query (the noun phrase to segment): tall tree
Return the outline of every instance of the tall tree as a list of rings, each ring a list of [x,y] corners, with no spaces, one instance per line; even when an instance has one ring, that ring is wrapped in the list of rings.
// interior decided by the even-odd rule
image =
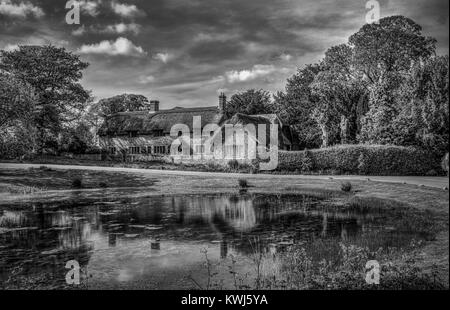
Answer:
[[[359,138],[360,142],[378,143],[382,144],[391,143],[395,138],[396,130],[393,126],[395,119],[401,111],[395,99],[404,79],[408,76],[410,68],[415,64],[429,59],[435,52],[435,46],[436,40],[422,35],[422,30],[420,26],[410,19],[402,16],[391,16],[382,19],[377,23],[364,25],[359,31],[350,37],[349,43],[353,50],[353,61],[354,67],[362,76],[370,91],[369,106],[369,112],[361,119],[362,127]]]
[[[267,114],[273,112],[273,106],[271,100],[271,95],[268,91],[251,89],[246,91],[235,94],[230,98],[229,102],[227,102],[225,114],[229,117],[237,113],[250,114],[248,115],[259,114]]]
[[[395,133],[393,143],[404,145],[413,145],[434,151],[437,154],[443,156],[449,149],[449,55],[432,58],[423,63],[418,63],[411,69],[411,73],[402,85],[396,97],[397,106],[399,106],[400,111],[394,122]]]
[[[316,76],[312,87],[314,92],[325,106],[322,110],[331,114],[336,113],[336,117],[340,118],[340,141],[342,144],[355,143],[360,128],[358,127],[359,120],[367,111],[367,103],[368,95],[367,84],[360,78],[358,71],[354,70],[353,59],[353,51],[351,47],[345,44],[329,48],[321,64],[323,70]],[[318,118],[319,121],[324,118]]]
[[[34,109],[35,97],[33,88],[28,84],[14,77],[13,75],[0,72],[0,131],[5,131],[8,127],[13,125],[18,121],[28,120],[31,113]]]
[[[366,24],[356,33],[349,38],[349,43],[353,51],[353,62],[355,69],[359,71],[367,80],[372,85],[382,81],[390,72],[403,73],[407,72],[413,63],[429,58],[435,53],[435,46],[436,40],[432,38],[423,36],[421,32],[422,28],[412,20],[403,16],[392,16],[380,19],[379,23]]]
[[[55,141],[63,123],[76,119],[79,112],[83,108],[90,98],[89,92],[84,89],[80,83],[82,76],[82,71],[88,67],[88,63],[81,61],[78,55],[76,55],[64,49],[49,45],[50,46],[21,46],[15,51],[0,51],[0,70],[8,73],[14,76],[18,79],[32,86],[36,94],[36,107],[34,115],[34,120],[39,134],[41,150],[49,139]]]
[[[140,111],[149,109],[149,102],[148,98],[142,95],[130,94],[123,94],[107,98],[101,100],[96,104],[98,108],[99,113],[104,116],[121,112]]]
[[[288,78],[286,87],[284,92],[278,92],[274,97],[274,104],[276,112],[284,122],[291,125],[299,136],[300,143],[300,147],[305,148],[315,148],[321,146],[321,128],[319,127],[313,112],[317,106],[319,101],[318,97],[312,93],[311,86],[316,76],[321,69],[318,64],[308,65],[300,69],[292,77]]]
[[[10,74],[0,73],[0,157],[9,158],[15,158],[33,152],[36,147],[36,140],[33,122],[33,113],[35,101],[34,89],[28,84],[16,78]]]

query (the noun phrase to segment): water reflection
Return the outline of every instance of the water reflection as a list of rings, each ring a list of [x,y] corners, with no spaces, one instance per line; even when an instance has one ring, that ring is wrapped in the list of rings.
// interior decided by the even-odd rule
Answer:
[[[346,240],[350,238],[363,238],[367,232],[385,232],[385,220],[381,215],[334,212],[321,209],[321,201],[307,196],[209,196],[183,196],[131,199],[112,201],[74,203],[70,205],[48,204],[34,204],[24,211],[0,210],[0,280],[4,281],[14,266],[25,266],[24,272],[31,275],[45,270],[51,273],[57,281],[63,281],[65,272],[64,267],[66,260],[76,259],[86,267],[94,281],[107,283],[116,282],[121,283],[152,277],[158,281],[163,281],[181,276],[190,268],[199,264],[204,258],[200,250],[207,249],[211,260],[225,259],[229,255],[247,255],[254,251],[250,241],[258,238],[261,251],[275,253],[292,244],[305,243],[318,238],[330,238]],[[389,230],[390,240],[396,239]]]

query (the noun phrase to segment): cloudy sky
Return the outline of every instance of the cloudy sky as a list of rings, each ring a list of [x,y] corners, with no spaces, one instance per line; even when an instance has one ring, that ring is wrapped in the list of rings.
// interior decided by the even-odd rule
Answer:
[[[65,20],[67,11],[65,0],[0,0],[0,49],[13,49],[19,44],[51,44],[64,47],[82,56],[91,65],[85,72],[82,83],[97,99],[124,93],[138,93],[161,101],[161,108],[170,108],[176,106],[209,106],[218,104],[217,93],[223,89],[228,95],[250,88],[262,88],[270,91],[283,90],[286,78],[293,74],[297,67],[320,60],[328,47],[344,42],[365,23],[366,0],[114,0],[79,0],[81,7],[81,25],[68,25]],[[435,37],[438,41],[438,54],[448,54],[449,0],[380,0],[381,17],[400,14],[411,18],[421,25],[425,34]]]

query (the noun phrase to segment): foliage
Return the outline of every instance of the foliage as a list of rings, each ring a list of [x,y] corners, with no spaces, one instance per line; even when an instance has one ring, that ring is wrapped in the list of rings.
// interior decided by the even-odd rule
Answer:
[[[349,43],[353,50],[353,64],[356,70],[360,72],[366,79],[369,84],[373,85],[385,79],[391,72],[400,73],[408,71],[412,63],[428,58],[434,54],[436,40],[422,35],[422,28],[412,20],[403,16],[389,16],[379,20],[379,23],[366,24],[356,33],[349,37]]]
[[[240,164],[237,160],[231,160],[229,161],[228,162],[228,167],[232,169],[238,169]]]
[[[448,56],[440,57],[434,56],[436,40],[423,35],[421,27],[410,19],[402,16],[392,16],[381,19],[379,23],[367,24],[349,38],[349,43],[333,46],[326,51],[324,59],[318,64],[308,65],[298,70],[296,74],[287,80],[286,91],[278,93],[275,97],[275,108],[285,122],[293,126],[300,138],[300,147],[305,148],[327,147],[338,143],[345,144],[357,143],[388,144],[407,146],[414,146],[429,150],[441,156],[448,151]]]
[[[412,147],[372,145],[343,145],[333,147],[308,151],[297,151],[291,152],[279,151],[279,159],[278,170],[283,171],[303,171],[302,166],[306,156],[310,157],[315,166],[311,172],[322,173],[353,174],[382,175],[426,175],[429,171],[434,170],[441,174],[442,172],[440,165],[441,158],[428,152]]]
[[[94,105],[98,108],[100,115],[105,116],[121,112],[140,111],[148,110],[150,108],[150,104],[148,98],[142,95],[132,94],[123,94],[103,99]]]
[[[350,192],[352,189],[352,184],[349,182],[343,182],[341,185],[341,190],[345,192]]]
[[[88,63],[82,62],[78,56],[61,48],[50,46],[19,46],[18,50],[8,51],[0,51],[0,70],[31,87],[35,94],[33,114],[33,124],[37,129],[38,144],[41,151],[47,147],[54,147],[58,134],[61,130],[63,124],[77,118],[79,113],[90,99],[90,94],[79,83],[82,77],[82,71],[88,67]]]
[[[238,93],[233,95],[230,100],[226,105],[226,109],[225,114],[229,117],[233,116],[234,114],[239,113],[250,115],[259,114],[265,114],[272,113],[273,109],[271,101],[271,97],[270,93],[261,89],[259,90],[251,89],[246,91]]]
[[[274,102],[275,110],[282,120],[287,124],[291,124],[299,137],[300,147],[309,148],[315,148],[320,147],[322,143],[321,138],[321,130],[314,117],[313,112],[318,103],[319,99],[312,92],[311,85],[314,81],[315,76],[320,72],[320,66],[316,64],[314,65],[308,65],[298,70],[296,74],[289,78],[284,92],[278,92],[274,97]]]
[[[239,179],[238,181],[240,189],[241,188],[248,188],[249,186],[248,181],[245,179]]]

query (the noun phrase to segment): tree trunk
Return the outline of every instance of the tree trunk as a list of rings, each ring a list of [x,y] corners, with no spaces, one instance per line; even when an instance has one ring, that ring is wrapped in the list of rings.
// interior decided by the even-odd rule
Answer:
[[[328,128],[326,124],[327,123],[321,123],[319,125],[322,131],[322,148],[325,148],[329,146],[329,133]]]
[[[349,132],[350,130],[349,125],[349,121],[347,117],[343,115],[341,117],[340,128],[341,144],[349,144],[350,142]]]

